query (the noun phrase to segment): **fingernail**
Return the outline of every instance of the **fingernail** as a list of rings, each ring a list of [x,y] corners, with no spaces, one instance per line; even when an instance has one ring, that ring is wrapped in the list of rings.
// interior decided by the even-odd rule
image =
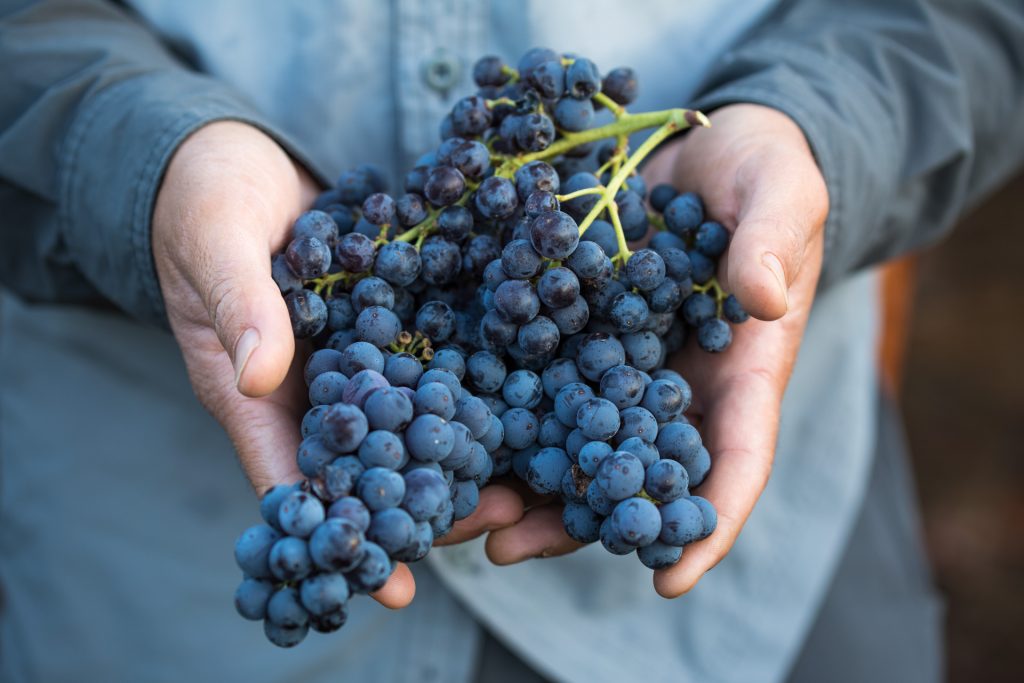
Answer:
[[[235,371],[235,383],[237,388],[248,361],[252,354],[258,347],[260,343],[260,336],[258,331],[254,328],[249,328],[245,330],[236,343],[233,356],[233,364]]]
[[[781,261],[773,253],[767,252],[762,257],[762,264],[771,271],[777,282],[779,291],[788,310],[789,305],[788,296],[788,287],[786,283],[785,273]]]

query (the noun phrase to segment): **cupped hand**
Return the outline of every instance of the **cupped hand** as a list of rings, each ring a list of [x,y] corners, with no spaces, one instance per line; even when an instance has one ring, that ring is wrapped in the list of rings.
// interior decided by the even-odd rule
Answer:
[[[711,473],[695,492],[711,501],[719,513],[718,527],[710,537],[686,547],[679,564],[654,572],[654,587],[668,599],[687,592],[730,551],[768,480],[775,451],[781,403],[805,329],[821,267],[824,223],[828,210],[828,195],[823,179],[801,130],[783,113],[761,106],[740,103],[713,112],[710,129],[697,129],[666,146],[644,169],[649,187],[666,181],[684,190],[699,192],[705,201],[707,215],[725,225],[732,234],[730,246],[721,263],[718,277],[726,290],[734,293],[753,318],[734,328],[733,344],[722,354],[707,354],[690,341],[670,362],[692,385],[695,402],[687,414],[698,423],[712,458]],[[581,547],[562,531],[559,503],[533,506],[518,524],[489,534],[487,552],[498,565],[563,554]]]
[[[259,496],[273,485],[302,479],[294,458],[300,439],[299,424],[308,401],[301,371],[309,349],[296,346],[287,310],[270,271],[271,255],[285,248],[293,221],[311,205],[319,189],[312,177],[275,142],[253,126],[227,121],[208,124],[187,138],[173,156],[159,190],[152,222],[152,250],[171,328],[180,346],[196,396],[227,431],[238,453],[243,468]],[[521,505],[510,491],[497,488],[482,493],[478,512],[457,524],[448,542],[472,537],[520,517]],[[412,600],[416,588],[411,572],[401,563],[386,585],[373,596],[388,607],[403,607]]]

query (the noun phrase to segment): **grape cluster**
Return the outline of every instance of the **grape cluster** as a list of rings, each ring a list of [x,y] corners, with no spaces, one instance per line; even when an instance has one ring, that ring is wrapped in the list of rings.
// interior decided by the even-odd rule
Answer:
[[[296,645],[312,630],[331,632],[344,625],[349,596],[382,588],[398,562],[418,562],[459,521],[475,511],[480,489],[495,477],[517,476],[537,493],[563,500],[565,532],[582,543],[600,542],[613,554],[633,553],[651,569],[676,563],[684,546],[713,532],[717,516],[711,503],[690,493],[711,469],[710,455],[685,415],[693,396],[687,380],[664,364],[691,337],[707,352],[723,352],[746,313],[713,277],[730,235],[721,224],[707,219],[700,197],[661,184],[649,192],[635,168],[646,149],[630,154],[624,140],[641,125],[623,109],[636,98],[637,78],[627,67],[600,74],[591,61],[538,48],[525,53],[515,70],[496,57],[484,57],[473,69],[480,92],[457,101],[441,127],[442,143],[404,176],[403,193],[390,195],[380,172],[370,165],[347,171],[295,222],[290,244],[272,259],[272,276],[282,292],[296,337],[311,339],[314,349],[304,367],[310,407],[301,424],[302,442],[296,455],[303,482],[273,487],[261,500],[262,523],[243,532],[234,553],[245,576],[234,597],[240,615],[263,622],[268,640],[282,647]],[[662,137],[701,118],[688,110],[666,110],[658,133]],[[631,252],[629,245],[653,230],[648,247]],[[608,112],[615,122],[599,127],[598,119]]]

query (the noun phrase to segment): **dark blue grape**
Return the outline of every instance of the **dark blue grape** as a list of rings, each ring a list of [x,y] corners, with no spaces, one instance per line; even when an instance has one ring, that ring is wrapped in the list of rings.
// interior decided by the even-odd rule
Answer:
[[[351,207],[341,204],[331,204],[322,210],[330,216],[337,226],[337,231],[338,235],[350,233],[353,229],[357,220],[357,214]]]
[[[643,486],[645,473],[642,462],[632,453],[617,451],[602,459],[598,467],[595,479],[605,494],[613,501],[623,500],[639,493]]]
[[[473,229],[474,223],[472,212],[464,207],[455,205],[446,207],[438,216],[437,225],[440,235],[447,240],[460,244],[467,238]]]
[[[454,400],[461,396],[462,388],[459,378],[450,370],[443,368],[429,368],[421,377],[418,384],[418,388],[432,382],[439,382],[446,386],[449,390]]]
[[[369,369],[378,372],[383,371],[385,362],[382,352],[373,344],[363,341],[357,341],[350,344],[343,349],[339,361],[339,368],[342,373],[351,378],[360,371]]]
[[[620,535],[609,517],[603,520],[600,528],[599,537],[603,547],[610,553],[618,555],[625,555],[629,554],[635,550],[635,546],[630,545]]]
[[[519,74],[521,80],[528,82],[534,70],[539,66],[545,62],[560,60],[560,56],[550,48],[536,47],[530,49],[521,56],[518,62],[517,66]]]
[[[452,124],[455,134],[461,136],[475,136],[481,134],[490,127],[492,118],[491,112],[487,107],[484,98],[479,96],[469,96],[458,100],[452,110]]]
[[[688,500],[701,510],[704,523],[701,538],[704,538],[713,533],[717,526],[717,512],[713,505],[707,500],[698,496],[690,496]]]
[[[543,395],[543,388],[539,376],[533,372],[525,369],[520,369],[508,374],[502,389],[502,395],[508,406],[531,409],[535,408],[540,402]]]
[[[619,430],[621,423],[619,412],[615,405],[606,399],[598,398],[592,398],[582,403],[577,411],[576,422],[583,434],[592,440],[608,440]]]
[[[373,241],[367,236],[357,233],[349,233],[340,238],[335,247],[335,253],[336,261],[345,272],[360,273],[368,271],[373,265],[375,253],[375,247]]]
[[[282,501],[278,511],[278,520],[281,529],[289,535],[304,538],[310,535],[317,526],[324,520],[325,512],[322,504],[315,496],[300,490],[289,493]],[[253,575],[250,571],[246,573]]]
[[[445,341],[451,336],[455,328],[455,315],[450,306],[443,302],[434,300],[424,304],[417,313],[415,323],[416,329],[424,334],[436,343]]]
[[[529,282],[521,280],[509,280],[500,284],[495,293],[495,306],[498,313],[509,322],[520,325],[530,321],[540,312],[540,300],[534,288]]]
[[[559,210],[560,206],[559,202],[555,194],[551,192],[540,190],[535,190],[529,194],[524,204],[524,208],[525,214],[528,219],[534,218],[543,213]]]
[[[269,565],[269,554],[274,543],[281,538],[281,534],[274,528],[265,524],[261,524],[250,527],[239,536],[235,543],[234,552],[236,563],[246,576],[258,579],[268,579],[272,577]],[[296,491],[285,493],[283,500],[287,500]]]
[[[326,445],[337,452],[344,453],[354,452],[368,432],[368,424],[365,416],[361,410],[355,406],[346,404],[334,404],[325,413],[321,421],[321,435]]]
[[[658,508],[648,500],[637,497],[633,497],[618,503],[612,513],[611,522],[619,536],[628,544],[638,548],[649,545],[656,540],[661,529],[661,519]]]
[[[554,194],[558,193],[560,185],[559,176],[553,167],[546,162],[537,160],[529,162],[517,169],[514,175],[514,180],[519,199],[525,202],[533,192],[540,191]]]
[[[728,323],[721,319],[713,318],[704,322],[698,327],[697,334],[697,341],[700,348],[707,352],[716,353],[724,351],[731,343],[732,339],[732,334]]]
[[[328,316],[327,321],[327,328],[332,331],[348,330],[352,328],[355,322],[356,312],[353,306],[350,295],[346,293],[338,293],[327,301]]]
[[[503,348],[515,341],[518,328],[516,324],[504,320],[497,310],[490,310],[480,319],[480,337],[493,348]]]
[[[595,243],[600,246],[605,255],[609,257],[616,255],[619,249],[618,244],[618,239],[613,225],[607,221],[599,220],[595,220],[586,230],[580,240],[582,240]]]
[[[691,279],[698,284],[706,284],[715,274],[715,262],[697,250],[687,251],[691,264]]]
[[[544,495],[556,493],[560,490],[562,477],[571,464],[565,451],[560,448],[549,447],[540,449],[528,462],[526,481],[533,491]]]
[[[342,401],[361,409],[364,405],[366,398],[375,391],[389,386],[387,380],[378,372],[369,369],[360,371],[351,377],[343,392]]]
[[[492,411],[490,419],[490,425],[484,435],[479,438],[480,443],[488,453],[493,453],[504,444],[504,427],[499,416],[493,414]]]
[[[659,539],[666,544],[676,546],[682,546],[700,539],[704,536],[704,517],[702,511],[689,498],[680,498],[660,507],[662,522]]]
[[[403,185],[405,192],[423,195],[425,185],[432,165],[423,164],[416,166],[405,175]]]
[[[642,371],[652,370],[660,365],[663,358],[663,348],[660,340],[655,333],[646,330],[631,334],[626,334],[621,337],[621,343],[625,353],[626,362]]]
[[[267,639],[273,644],[282,648],[289,648],[298,645],[305,637],[308,633],[309,627],[308,623],[297,627],[285,627],[275,623],[268,619],[263,622],[264,633]]]
[[[389,309],[393,308],[395,301],[394,290],[388,282],[378,277],[371,276],[363,279],[356,283],[351,293],[351,303],[356,314],[370,306],[381,306]]]
[[[504,429],[504,441],[507,446],[515,450],[524,450],[536,442],[539,431],[539,421],[533,413],[523,408],[511,408],[502,414],[501,419]]]
[[[662,257],[656,252],[650,249],[643,249],[633,253],[626,265],[626,273],[632,285],[644,291],[654,290],[664,281],[666,274],[666,266]]]
[[[626,365],[618,365],[612,367],[603,374],[600,381],[600,396],[610,401],[620,410],[639,404],[644,394],[645,384],[640,372],[636,368]]]
[[[614,508],[615,503],[603,490],[595,478],[588,486],[586,493],[586,500],[588,505],[593,511],[602,516],[610,515]]]
[[[490,165],[490,153],[485,145],[477,141],[467,141],[455,148],[450,157],[450,163],[466,177],[475,180],[483,178]]]
[[[304,368],[304,379],[308,386],[319,375],[326,372],[339,370],[339,362],[341,358],[340,352],[330,349],[320,349],[313,352],[306,361]]]
[[[345,607],[350,597],[350,591],[348,581],[341,574],[330,572],[324,572],[316,575],[302,582],[300,589],[300,599],[303,606],[312,616],[322,617],[336,613]]]
[[[428,382],[420,385],[416,392],[414,403],[415,412],[417,415],[424,414],[434,414],[446,420],[452,419],[455,414],[455,400],[449,388],[440,382]]]
[[[298,591],[294,588],[286,586],[278,589],[271,597],[267,605],[267,622],[286,629],[298,629],[308,626],[308,613],[300,602]]]
[[[451,497],[454,510],[454,519],[457,521],[465,518],[472,514],[476,510],[479,503],[479,489],[474,481],[455,481],[451,486]]]
[[[515,187],[509,179],[493,176],[484,180],[477,189],[475,193],[475,206],[483,217],[493,220],[504,220],[512,216],[518,206],[518,199]]]
[[[300,215],[293,225],[292,233],[293,238],[308,237],[313,237],[329,247],[333,246],[339,235],[338,226],[330,214],[320,210],[311,210]]]
[[[422,266],[420,275],[425,282],[435,285],[447,284],[456,280],[460,272],[462,264],[462,256],[458,245],[435,235],[427,239],[420,250],[420,257]]]
[[[527,82],[536,89],[543,99],[552,100],[560,97],[564,94],[566,85],[566,73],[559,57],[539,64],[530,70]]]
[[[422,222],[427,219],[429,210],[425,200],[421,195],[414,192],[410,192],[399,198],[395,203],[395,215],[399,223],[405,227],[412,227]]]
[[[721,224],[714,221],[709,221],[701,224],[697,231],[694,241],[695,248],[702,253],[710,258],[714,259],[722,255],[727,247],[729,242],[729,233]]]
[[[359,499],[352,496],[340,498],[330,505],[327,511],[327,518],[338,518],[346,520],[353,524],[361,531],[365,532],[369,525],[370,521],[370,512],[363,502]]]
[[[637,555],[639,560],[647,567],[654,570],[666,568],[672,566],[678,562],[682,554],[682,548],[666,544],[660,541],[655,541],[650,544],[637,549]]]
[[[454,443],[454,433],[451,427],[443,418],[429,413],[425,413],[418,416],[411,422],[405,433],[406,447],[412,456],[424,462],[437,462],[442,460],[451,453]]]
[[[658,450],[653,443],[639,437],[631,437],[624,440],[617,446],[617,450],[634,454],[641,462],[644,467],[647,468],[656,463],[659,459],[660,455]]]
[[[671,232],[680,237],[691,235],[697,230],[704,219],[704,206],[699,196],[692,192],[688,192],[679,195],[672,199],[666,206],[663,213],[666,225]]]
[[[379,192],[367,196],[362,205],[363,217],[371,223],[378,226],[393,223],[395,220],[395,202],[393,198],[386,194]]]
[[[590,212],[599,199],[599,194],[585,194],[562,203],[563,210],[575,219],[580,220]],[[600,183],[596,176],[588,172],[580,172],[573,175],[562,185],[561,194],[567,195],[580,190],[597,187]]]
[[[429,369],[442,369],[447,370],[454,374],[459,381],[464,377],[466,371],[465,358],[462,352],[457,347],[448,347],[436,351],[428,366]]]
[[[577,366],[584,377],[591,381],[599,381],[604,372],[613,366],[623,364],[625,360],[625,352],[621,343],[616,338],[604,333],[594,333],[587,336],[580,344],[577,361]]]
[[[393,507],[380,510],[372,514],[370,525],[365,536],[371,541],[377,544],[390,555],[396,554],[412,542],[415,531],[415,523],[409,514],[401,508]]]
[[[580,450],[577,458],[580,469],[589,477],[595,477],[599,465],[602,460],[613,452],[611,446],[602,441],[590,441],[583,446]]]
[[[477,277],[481,275],[487,264],[496,259],[500,258],[501,252],[501,247],[497,240],[492,235],[479,235],[470,240],[463,256],[463,271]]]
[[[264,494],[260,502],[260,514],[266,523],[279,530],[278,517],[278,511],[281,503],[286,496],[293,491],[298,490],[301,484],[297,482],[294,484],[281,484],[273,486]]]
[[[652,189],[650,196],[650,202],[653,209],[659,213],[663,213],[670,202],[681,194],[673,186],[666,184],[659,184]]]
[[[364,472],[357,482],[357,494],[371,512],[397,506],[403,499],[405,492],[405,484],[403,476],[393,470],[383,467],[371,467]]]
[[[344,460],[338,458],[323,467],[321,477],[313,480],[312,484],[317,495],[326,503],[330,503],[348,495],[351,491],[356,477],[352,475],[352,470]]]
[[[568,258],[576,249],[579,242],[579,229],[575,221],[567,214],[560,211],[553,211],[540,214],[530,223],[530,238],[533,248],[545,258],[560,260]]]
[[[602,81],[601,91],[612,100],[621,105],[628,105],[636,99],[638,92],[637,78],[635,72],[630,67],[618,67],[609,72]]]
[[[320,435],[316,434],[306,438],[301,442],[297,451],[296,461],[301,472],[306,476],[310,478],[319,476],[324,466],[331,462],[337,457],[337,453],[327,446]]]
[[[331,252],[328,246],[315,237],[297,237],[290,242],[285,251],[285,258],[288,265],[295,274],[303,280],[307,280],[320,277],[326,273],[331,264]]]
[[[312,569],[312,565],[307,545],[304,540],[290,536],[278,540],[271,549],[269,556],[269,564],[271,572],[275,578],[281,581],[292,581],[301,580],[308,576]]]
[[[694,327],[698,327],[705,322],[715,318],[717,311],[717,307],[714,298],[704,293],[698,292],[692,294],[683,302],[682,309],[682,316],[686,323]]]
[[[588,99],[561,98],[554,108],[554,120],[559,129],[571,132],[577,132],[586,130],[594,125],[595,113],[592,102]]]
[[[578,57],[566,70],[566,88],[569,95],[574,98],[582,100],[588,99],[598,92],[601,86],[601,80],[596,65],[588,59]]]
[[[412,402],[400,389],[393,387],[385,387],[371,393],[366,399],[364,405],[364,412],[371,430],[385,430],[389,432],[399,432],[412,420],[414,411]]]
[[[647,293],[647,301],[649,310],[654,313],[674,313],[682,304],[684,295],[678,283],[670,279],[665,279],[658,287]]]
[[[725,319],[734,324],[739,324],[744,322],[749,319],[749,315],[742,307],[738,300],[734,295],[730,294],[723,300],[722,312]]]
[[[473,78],[475,83],[479,86],[501,86],[508,82],[510,78],[510,74],[505,71],[505,66],[503,61],[500,57],[492,56],[485,56],[477,61],[474,65],[473,70]]]
[[[454,522],[454,506],[449,498],[442,513],[430,520],[430,524],[435,539],[440,538],[448,534],[452,530]]]
[[[595,397],[593,391],[588,385],[579,382],[573,382],[563,386],[558,392],[554,400],[554,410],[559,420],[569,428],[577,428],[577,417],[580,406]]]
[[[676,460],[662,459],[649,466],[646,473],[644,488],[648,495],[655,500],[664,503],[669,503],[686,495],[689,484],[689,479],[686,471]]]
[[[582,381],[574,361],[568,358],[560,358],[553,361],[542,371],[542,383],[545,393],[549,398],[554,399],[562,388],[568,384]]]
[[[540,355],[553,353],[557,348],[560,337],[559,329],[553,321],[547,317],[539,315],[519,328],[517,338],[519,345],[528,355]]]
[[[528,152],[539,152],[550,146],[555,137],[555,125],[548,116],[537,113],[531,113],[517,118],[518,125],[515,130],[515,140],[519,147]]]
[[[502,251],[501,266],[504,273],[507,277],[515,279],[528,279],[537,275],[543,266],[541,257],[528,240],[521,239],[509,242]]]
[[[542,447],[563,447],[571,430],[560,422],[554,412],[548,412],[540,419],[538,435],[538,445]]]
[[[421,265],[419,254],[413,246],[405,242],[392,242],[385,245],[379,250],[374,267],[374,274],[392,284],[402,287],[408,286],[414,282],[420,273]]]
[[[504,383],[507,373],[506,367],[501,357],[488,351],[479,351],[468,359],[466,367],[469,377],[475,387],[481,391],[491,393],[499,391]]]
[[[301,289],[285,295],[284,299],[291,323],[293,333],[296,338],[308,338],[319,334],[327,324],[328,309],[322,298],[311,290]]]
[[[386,551],[376,543],[367,541],[363,545],[365,549],[365,553],[358,565],[352,570],[346,573],[344,577],[352,591],[365,594],[375,592],[384,586],[392,570],[391,562]]]
[[[304,416],[302,422],[300,431],[303,438],[310,436],[319,432],[321,419],[329,406],[313,406]]]
[[[647,303],[643,297],[630,291],[619,293],[611,302],[608,309],[608,319],[620,333],[629,333],[643,328],[648,319],[649,311]]]
[[[355,327],[356,335],[359,340],[371,343],[380,348],[384,348],[393,342],[401,331],[401,323],[396,315],[390,310],[381,306],[371,306],[362,310],[357,317]]]
[[[619,191],[615,199],[624,236],[629,241],[641,240],[647,233],[649,225],[646,206],[641,195],[631,190]]]
[[[284,254],[277,254],[272,259],[271,273],[272,277],[282,294],[288,294],[302,289],[303,283],[302,279],[293,272],[288,264]]]
[[[668,380],[654,380],[646,389],[641,405],[652,413],[660,423],[669,422],[681,415],[688,406],[685,402],[683,392],[679,386]]]
[[[239,615],[248,620],[258,621],[265,618],[267,605],[274,590],[273,586],[269,581],[252,578],[245,578],[237,588],[234,597],[234,604]]]

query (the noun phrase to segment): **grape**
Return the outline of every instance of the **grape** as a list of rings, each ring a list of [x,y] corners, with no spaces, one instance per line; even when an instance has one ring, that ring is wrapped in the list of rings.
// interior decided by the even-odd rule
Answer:
[[[632,453],[617,451],[601,460],[597,470],[595,480],[610,500],[617,501],[636,495],[642,489],[645,474],[642,462]]]
[[[310,572],[312,567],[309,552],[306,542],[298,538],[288,536],[279,540],[272,546],[269,556],[269,564],[271,572],[276,579],[283,581],[294,581],[304,579]]]
[[[545,212],[558,211],[560,206],[559,202],[554,193],[542,190],[533,190],[527,197],[524,204],[524,211],[527,218],[534,218]]]
[[[666,266],[664,261],[658,253],[650,249],[643,249],[633,253],[626,265],[626,273],[631,283],[636,287],[642,290],[647,291],[657,288],[664,280],[666,273]]]
[[[623,335],[620,340],[625,356],[626,361],[641,371],[651,370],[661,364],[664,356],[661,342],[657,335],[650,331],[644,331]]]
[[[302,289],[285,294],[285,301],[292,327],[293,333],[297,338],[307,338],[315,336],[326,326],[328,313],[327,307],[322,298],[310,290]]]
[[[357,494],[371,512],[397,506],[403,499],[405,492],[405,482],[403,476],[392,470],[382,467],[373,467],[366,470],[357,482]]]
[[[267,605],[274,589],[273,584],[268,581],[252,578],[245,578],[239,585],[235,592],[234,601],[237,612],[244,618],[250,620],[261,620],[265,617]]]
[[[704,518],[700,509],[687,498],[681,498],[660,506],[661,527],[658,539],[669,545],[682,546],[700,539],[704,532]]]
[[[473,513],[476,509],[479,503],[479,490],[475,483],[471,481],[455,481],[451,486],[451,496],[453,507],[453,516],[456,521],[464,519]]]
[[[540,418],[538,434],[538,444],[542,447],[560,447],[565,444],[571,430],[561,423],[553,412],[549,412]]]
[[[587,476],[592,477],[596,475],[598,466],[602,460],[613,452],[611,446],[602,441],[590,441],[581,448],[578,455],[578,463],[580,468]]]
[[[707,537],[717,528],[717,513],[713,505],[707,500],[698,496],[690,496],[689,501],[698,507],[701,511],[704,523],[701,538]]]
[[[642,197],[639,193],[631,190],[623,190],[618,193],[615,200],[618,208],[620,221],[626,241],[634,241],[642,239],[647,233],[649,225],[646,206]]]
[[[420,251],[420,257],[422,266],[420,275],[425,282],[436,285],[452,283],[459,275],[462,263],[462,257],[458,245],[440,237],[432,237],[427,239]]]
[[[381,306],[370,306],[360,312],[355,323],[356,335],[359,340],[371,343],[378,347],[383,348],[395,340],[401,330],[401,323],[396,315],[388,309]]]
[[[612,554],[621,555],[627,555],[634,551],[635,547],[627,543],[621,536],[615,528],[610,518],[606,518],[601,524],[599,532],[599,539],[606,550]]]
[[[371,370],[375,372],[380,372],[384,370],[385,361],[382,352],[374,345],[364,341],[358,341],[350,344],[343,349],[338,364],[341,372],[351,378],[363,370]]]
[[[631,437],[624,440],[617,446],[617,450],[631,453],[637,457],[645,468],[649,468],[659,460],[660,456],[659,452],[652,442],[645,440],[640,437]]]
[[[722,309],[724,318],[733,324],[739,324],[744,322],[749,319],[749,314],[744,310],[739,302],[734,295],[730,294],[724,299]]]
[[[483,401],[473,396],[464,396],[456,402],[456,411],[455,420],[464,425],[469,429],[475,439],[482,437],[490,427],[491,412]]]
[[[312,435],[301,442],[297,452],[296,460],[300,470],[306,476],[311,478],[319,476],[322,470],[326,465],[334,460],[337,454],[326,445],[320,435]]]
[[[662,459],[649,466],[646,472],[644,488],[648,495],[655,500],[664,503],[669,503],[687,494],[689,480],[686,470],[675,460]]]
[[[695,248],[706,256],[712,258],[717,258],[723,254],[728,245],[729,239],[729,233],[721,224],[714,221],[709,221],[701,224],[697,230],[694,241]]]
[[[281,536],[279,532],[270,526],[262,524],[248,528],[236,541],[234,550],[236,563],[246,575],[258,579],[271,578],[271,573],[269,565],[269,556],[272,546]],[[284,495],[286,499],[292,493]]]
[[[385,280],[393,285],[406,286],[414,282],[421,270],[421,262],[415,247],[405,242],[392,242],[381,247],[378,253],[374,267],[374,275]]]
[[[637,79],[634,71],[627,67],[620,67],[614,69],[603,78],[601,90],[611,99],[621,105],[627,105],[633,102],[637,96]]]
[[[655,541],[650,544],[637,549],[637,555],[641,562],[647,567],[651,569],[661,569],[669,567],[677,563],[682,555],[682,548],[666,544],[660,541]]]
[[[419,379],[424,372],[420,361],[410,354],[402,352],[390,355],[384,363],[383,375],[392,386],[401,387],[415,387]],[[454,315],[452,315],[452,324],[454,327]]]
[[[328,447],[340,453],[354,452],[369,430],[367,419],[361,410],[354,406],[345,404],[333,404],[325,413],[321,421],[321,436]]]
[[[667,204],[664,210],[664,217],[666,225],[671,232],[681,237],[686,236],[696,231],[704,219],[704,207],[702,202],[696,194],[690,192],[677,195]]]
[[[520,148],[528,152],[537,152],[546,149],[553,141],[555,137],[555,126],[550,118],[542,114],[533,113],[518,118],[518,125],[515,130],[515,139]]]
[[[668,204],[680,194],[674,187],[668,184],[659,184],[652,189],[650,196],[650,202],[653,209],[657,212],[664,213]]]
[[[621,332],[626,333],[641,329],[647,321],[649,313],[649,308],[644,298],[637,294],[627,291],[619,294],[612,300],[608,310],[609,321]]]
[[[580,382],[573,382],[563,386],[557,394],[554,400],[554,410],[557,417],[566,427],[577,428],[578,412],[581,406],[594,397],[593,390],[587,385]]]
[[[427,414],[433,414],[447,420],[454,418],[456,407],[452,392],[441,382],[427,382],[420,385],[416,392],[414,400],[414,407],[416,415]]]
[[[327,508],[327,519],[335,517],[345,520],[353,524],[361,531],[365,533],[370,524],[370,512],[362,501],[352,495],[344,498],[340,498],[332,503],[331,507]]]
[[[537,275],[542,267],[542,261],[540,256],[531,245],[529,241],[520,239],[509,242],[502,251],[501,266],[503,273],[509,278],[522,280],[531,278]]]
[[[641,405],[648,410],[660,422],[669,422],[681,414],[689,406],[684,403],[684,396],[679,386],[668,380],[654,380],[646,389]]]
[[[331,263],[331,251],[325,243],[314,237],[307,236],[294,238],[285,251],[285,258],[288,265],[299,278],[307,280],[319,277],[326,273]]]
[[[691,265],[691,276],[694,282],[701,284],[707,283],[715,274],[715,262],[700,252],[694,250],[687,252]]]
[[[571,255],[579,243],[579,229],[575,221],[567,214],[561,211],[553,211],[539,214],[530,225],[530,236],[531,244],[537,252],[546,258],[557,260],[565,259]]]
[[[300,488],[300,483],[296,483],[289,485],[276,485],[270,488],[264,495],[260,502],[260,514],[266,523],[278,530],[278,511],[281,501],[290,493]]]
[[[697,339],[699,347],[707,352],[716,353],[723,351],[730,345],[732,339],[731,330],[727,322],[717,318],[713,318],[700,324],[697,331]]]
[[[512,407],[518,407],[532,409],[538,405],[543,395],[543,388],[539,376],[528,370],[521,369],[508,374],[502,389],[502,395],[507,404]]]
[[[505,178],[492,176],[481,183],[475,194],[475,205],[481,215],[488,219],[501,220],[508,218],[514,213],[518,205],[518,200],[516,190],[512,182]]]
[[[323,505],[315,496],[300,490],[291,492],[282,500],[278,513],[279,525],[284,532],[292,536],[303,538],[308,537],[319,524],[324,521],[325,513]],[[258,576],[251,572],[246,572],[251,575]]]
[[[611,517],[611,522],[618,536],[622,538],[624,542],[635,547],[640,547],[648,545],[657,539],[661,528],[661,518],[658,507],[646,499],[635,497],[617,503]]]
[[[555,267],[544,272],[537,284],[538,297],[545,306],[556,309],[572,305],[580,295],[580,284],[576,275],[566,267]]]
[[[395,507],[391,507],[372,513],[370,525],[366,533],[367,538],[377,544],[390,555],[394,555],[412,542],[415,531],[415,523],[411,517],[405,510]]]
[[[481,391],[490,393],[499,391],[504,383],[507,375],[506,365],[501,358],[489,351],[480,351],[469,357],[466,366],[467,372],[472,383]]]
[[[300,591],[300,601],[309,614],[318,617],[334,614],[345,607],[350,597],[350,591],[348,582],[340,573],[326,572],[317,575],[302,583]]]
[[[501,86],[508,82],[510,75],[503,70],[505,65],[501,58],[494,56],[488,56],[480,59],[474,64],[473,73],[474,82],[479,86]]]
[[[390,309],[394,307],[395,299],[394,291],[390,284],[381,278],[371,276],[361,280],[354,286],[350,300],[354,313],[357,314],[366,308],[372,306],[379,306]]]
[[[436,352],[428,367],[431,369],[442,369],[451,372],[459,381],[464,377],[466,369],[465,360],[462,354],[454,348],[446,348]]]
[[[538,316],[521,326],[518,331],[517,339],[520,346],[527,354],[540,355],[551,353],[557,349],[560,335],[557,325],[550,319],[544,316]]]
[[[562,477],[571,464],[565,451],[561,448],[547,447],[540,450],[529,460],[526,480],[533,491],[542,494],[549,494],[556,493],[560,489]]]
[[[454,445],[454,433],[448,423],[442,418],[436,415],[426,413],[418,416],[411,422],[406,431],[406,447],[412,456],[424,462],[437,462],[442,460],[450,454]]]
[[[537,440],[539,432],[539,421],[533,413],[523,408],[511,408],[500,417],[504,430],[504,440],[506,445],[515,450],[521,450],[530,446]]]
[[[530,283],[522,280],[507,280],[499,285],[495,293],[495,305],[497,311],[506,321],[517,324],[521,324],[531,321],[540,311],[540,300],[535,290]]]
[[[393,470],[398,470],[406,464],[408,457],[402,439],[394,433],[382,429],[370,432],[359,447],[358,454],[359,459],[366,468],[385,468]],[[382,392],[376,392],[372,399]]]
[[[591,381],[599,381],[604,372],[614,366],[623,364],[625,360],[625,352],[619,340],[609,335],[602,333],[595,333],[588,336],[580,345],[577,360],[577,366],[584,377]]]
[[[588,99],[599,91],[602,83],[596,66],[591,60],[584,58],[576,58],[566,71],[566,87],[569,95],[575,99]]]
[[[555,106],[554,113],[554,120],[559,129],[571,132],[578,132],[590,128],[594,122],[595,114],[592,102],[588,99],[561,98]]]
[[[440,235],[446,240],[460,244],[466,240],[474,226],[472,213],[463,206],[453,205],[442,210],[437,219],[437,224]]]
[[[285,257],[282,253],[272,257],[271,273],[272,277],[282,294],[288,294],[292,292],[301,290],[303,285],[302,279],[295,274],[288,265]]]
[[[419,194],[411,192],[399,198],[395,203],[395,215],[400,224],[406,227],[410,227],[418,224],[424,221],[428,216],[428,207],[423,197]]]
[[[375,543],[367,541],[363,544],[365,552],[361,560],[353,570],[346,572],[344,577],[352,591],[363,593],[371,593],[383,587],[391,573],[392,569],[391,563],[387,553],[382,547]]]

